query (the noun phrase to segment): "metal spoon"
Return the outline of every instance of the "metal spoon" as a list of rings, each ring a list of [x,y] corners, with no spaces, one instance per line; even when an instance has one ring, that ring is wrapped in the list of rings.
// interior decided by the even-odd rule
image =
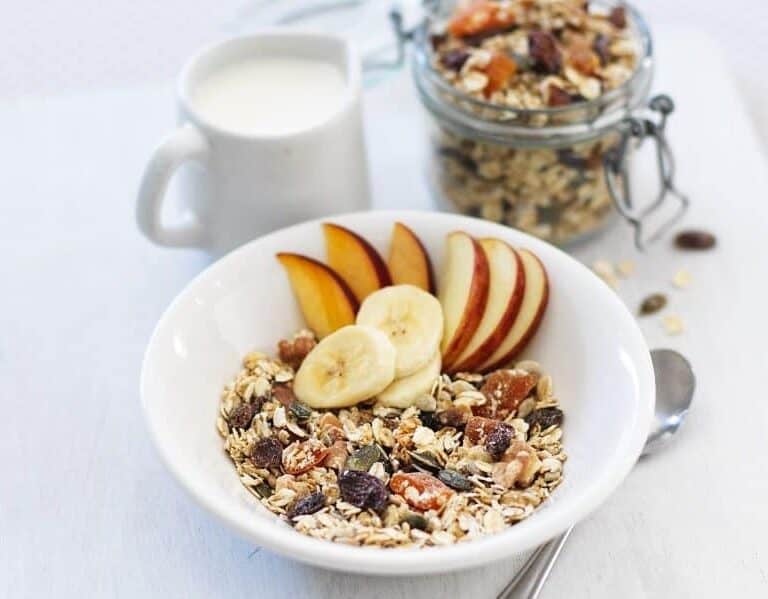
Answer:
[[[691,404],[695,387],[695,376],[688,361],[678,352],[667,349],[658,349],[651,352],[656,384],[655,418],[641,455],[643,457],[655,452],[665,445],[675,434],[683,422]],[[568,530],[536,550],[517,574],[498,596],[497,599],[537,599],[573,527],[572,525]]]

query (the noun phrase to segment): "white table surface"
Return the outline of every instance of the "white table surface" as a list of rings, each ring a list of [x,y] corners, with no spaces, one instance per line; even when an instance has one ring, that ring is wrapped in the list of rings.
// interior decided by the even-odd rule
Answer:
[[[150,445],[139,408],[138,376],[144,345],[162,309],[207,260],[196,252],[160,250],[141,238],[133,223],[134,195],[143,164],[153,143],[173,122],[171,87],[117,90],[0,104],[0,252],[0,406],[0,597],[343,597],[422,599],[446,596],[495,597],[522,559],[440,577],[386,579],[326,572],[256,549],[216,523],[171,480]],[[694,408],[678,442],[665,453],[639,465],[615,495],[576,530],[543,595],[547,598],[767,597],[768,593],[768,490],[766,438],[768,407],[762,380],[768,370],[765,239],[768,232],[768,178],[765,161],[717,49],[702,36],[679,29],[658,31],[659,88],[673,93],[679,108],[671,128],[678,155],[680,184],[694,200],[687,222],[715,230],[721,243],[715,252],[699,255],[675,253],[666,242],[638,257],[621,226],[577,252],[581,258],[634,258],[639,272],[621,285],[621,294],[633,308],[644,294],[661,289],[689,327],[681,337],[667,338],[657,319],[642,321],[650,345],[675,347],[690,357],[700,380]],[[369,97],[367,112],[376,206],[430,208],[420,168],[422,131],[407,77],[386,84]],[[694,275],[690,290],[675,291],[668,282],[679,267]],[[701,68],[690,72],[691,56]]]

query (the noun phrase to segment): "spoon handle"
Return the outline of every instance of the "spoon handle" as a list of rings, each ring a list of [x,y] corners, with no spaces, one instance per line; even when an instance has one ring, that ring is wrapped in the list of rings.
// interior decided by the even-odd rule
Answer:
[[[517,574],[501,592],[496,599],[536,599],[539,595],[565,543],[573,529],[573,526],[535,551]]]

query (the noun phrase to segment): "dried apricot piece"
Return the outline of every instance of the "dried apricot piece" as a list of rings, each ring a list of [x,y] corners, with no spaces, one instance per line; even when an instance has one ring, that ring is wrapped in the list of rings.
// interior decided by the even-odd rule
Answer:
[[[310,470],[315,466],[321,463],[328,454],[329,450],[319,441],[315,439],[311,439],[301,442],[294,442],[283,450],[282,459],[283,467],[286,473],[291,474],[301,474]]]
[[[496,371],[489,375],[480,390],[487,397],[487,402],[477,410],[487,417],[503,420],[518,408],[519,404],[525,399],[538,382],[538,375],[519,369],[506,369]]]
[[[484,91],[487,96],[507,86],[517,72],[517,63],[511,58],[505,54],[494,51],[487,65],[483,70],[488,78],[488,83]]]
[[[460,37],[472,36],[490,31],[496,31],[501,32],[515,24],[515,16],[511,11],[496,2],[484,0],[479,0],[472,3],[464,9],[459,11],[448,24],[448,30],[453,36]]]
[[[455,492],[441,481],[433,476],[425,473],[417,472],[406,473],[402,472],[396,472],[389,483],[392,491],[403,497],[411,507],[424,511],[432,509],[437,510],[443,507]]]
[[[599,69],[601,62],[599,56],[590,46],[589,42],[584,37],[574,37],[569,44],[567,50],[567,62],[576,70],[585,75],[592,75]]]

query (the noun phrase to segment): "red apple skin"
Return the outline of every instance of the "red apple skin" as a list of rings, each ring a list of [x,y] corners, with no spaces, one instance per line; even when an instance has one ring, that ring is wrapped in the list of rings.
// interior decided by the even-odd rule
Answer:
[[[436,280],[432,263],[429,254],[421,241],[411,228],[401,222],[395,222],[392,237],[392,245],[394,245],[398,229],[402,234],[407,235],[410,240],[417,248],[424,266],[427,281],[425,290],[434,295],[436,294]],[[389,270],[394,284],[407,283],[414,283],[411,281],[396,281],[391,267]]]
[[[334,223],[323,223],[323,228],[326,234],[326,243],[328,244],[329,235],[338,234],[346,236],[353,239],[359,245],[366,255],[372,267],[378,282],[378,287],[380,288],[392,285],[392,282],[388,268],[386,264],[375,248],[365,239],[353,231],[347,228]],[[362,301],[365,297],[357,297],[358,301]],[[347,282],[351,289],[353,286]]]
[[[510,330],[516,318],[521,307],[525,288],[525,273],[523,264],[518,253],[510,245],[510,249],[514,254],[517,265],[517,276],[515,282],[515,288],[506,309],[495,330],[475,351],[472,355],[459,364],[451,365],[449,369],[449,373],[464,372],[473,372],[485,361],[490,357],[495,349],[504,339]]]
[[[443,355],[443,364],[449,364],[458,357],[470,341],[481,321],[487,299],[490,275],[488,262],[485,253],[475,238],[470,238],[474,247],[474,274],[472,278],[470,293],[459,325]]]
[[[531,324],[526,332],[516,344],[503,356],[490,365],[483,367],[482,373],[485,373],[505,367],[526,347],[538,330],[544,316],[548,303],[550,291],[550,286],[548,274],[543,264],[536,255],[528,251],[528,252],[539,264],[544,274],[544,288],[542,294],[542,299],[536,314]]]

